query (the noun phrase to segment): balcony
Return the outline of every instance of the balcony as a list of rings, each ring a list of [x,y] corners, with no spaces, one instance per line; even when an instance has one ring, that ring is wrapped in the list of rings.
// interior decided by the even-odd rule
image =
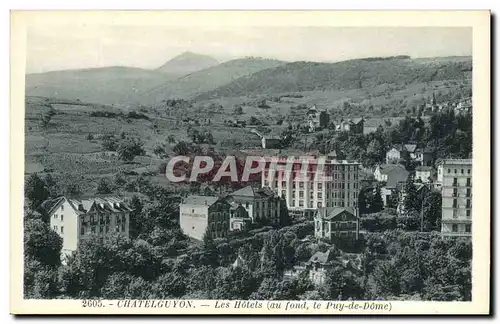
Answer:
[[[453,237],[471,237],[472,235],[472,233],[470,232],[441,232],[442,236]]]

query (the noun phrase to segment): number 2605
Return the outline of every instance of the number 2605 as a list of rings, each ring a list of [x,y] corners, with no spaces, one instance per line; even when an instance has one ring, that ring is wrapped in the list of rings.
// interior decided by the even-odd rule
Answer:
[[[100,300],[82,300],[82,307],[103,307],[102,301]]]

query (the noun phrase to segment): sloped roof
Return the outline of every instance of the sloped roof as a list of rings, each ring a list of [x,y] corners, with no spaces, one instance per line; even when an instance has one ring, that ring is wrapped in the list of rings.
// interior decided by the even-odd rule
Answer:
[[[58,197],[58,198],[47,200],[42,203],[41,206],[43,210],[48,211],[48,214],[51,214],[53,211],[53,209],[57,208],[61,203],[65,201],[65,197]]]
[[[238,254],[238,255],[232,266],[234,267],[234,268],[243,266],[245,262],[242,257]]]
[[[336,158],[338,156],[336,150],[331,151],[330,154],[329,152],[327,156],[330,157],[334,157]]]
[[[417,147],[417,145],[413,144],[405,144],[404,147],[405,150],[410,153],[414,153],[416,151]]]
[[[353,124],[358,124],[362,121],[364,121],[364,118],[362,117],[360,118],[355,118],[351,119],[351,120]]]
[[[434,170],[433,167],[429,166],[418,166],[414,169],[417,171],[430,171],[432,172]]]
[[[195,205],[202,206],[200,205],[205,205],[210,206],[217,202],[220,198],[219,197],[211,196],[206,196],[190,195],[184,199],[183,204]]]
[[[325,252],[321,252],[319,251],[314,254],[309,260],[310,263],[318,263],[325,264],[333,262],[331,261],[336,261],[336,257],[334,249],[329,249],[329,250]]]
[[[354,217],[356,217],[352,208],[332,207],[322,207],[317,210],[317,216],[320,218],[324,219],[329,220],[333,219],[344,212],[348,213]]]
[[[268,187],[265,187],[256,189],[249,185],[232,193],[231,195],[234,196],[253,198],[260,197],[272,197],[276,196],[276,194],[273,190]]]
[[[387,173],[387,180],[386,187],[392,188],[396,188],[396,187],[399,182],[403,182],[406,181],[409,175],[409,172],[404,169],[396,168],[393,169]]]
[[[388,175],[391,172],[396,169],[405,170],[405,168],[403,165],[399,164],[383,164],[379,165],[380,174],[384,174]]]
[[[131,211],[131,210],[124,201],[123,199],[115,196],[98,197],[94,197],[85,199],[67,198],[63,196],[56,199],[54,199],[58,201],[52,205],[48,214],[50,215],[53,211],[65,201],[67,201],[77,214],[83,214],[94,208],[100,211],[118,212],[125,211]]]

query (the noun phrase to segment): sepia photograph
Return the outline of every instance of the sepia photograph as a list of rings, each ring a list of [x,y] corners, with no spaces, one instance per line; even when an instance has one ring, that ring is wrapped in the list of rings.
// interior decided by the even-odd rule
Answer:
[[[63,312],[67,301],[69,313],[221,313],[338,314],[440,313],[483,312],[489,312],[490,176],[489,36],[476,38],[478,28],[489,33],[489,11],[457,12],[395,12],[365,20],[363,13],[349,14],[332,24],[332,17],[343,17],[343,12],[158,12],[154,13],[84,12],[13,12],[12,64],[18,63],[10,76],[18,89],[12,93],[13,126],[17,155],[12,181],[11,239],[20,242],[11,248],[18,283],[10,287],[19,302],[12,313]],[[443,16],[442,24],[427,24],[418,18],[431,14]],[[46,304],[21,307],[29,302]]]

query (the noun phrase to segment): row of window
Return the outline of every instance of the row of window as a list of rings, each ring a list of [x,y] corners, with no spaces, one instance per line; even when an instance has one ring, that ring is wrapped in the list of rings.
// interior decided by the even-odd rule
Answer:
[[[355,229],[357,226],[357,222],[353,221],[333,221],[335,222],[330,222],[331,225],[329,226],[334,229],[351,228]],[[321,226],[320,221],[316,221],[316,227],[318,230]],[[323,229],[328,230],[328,226],[323,227],[325,228]],[[327,224],[327,222],[325,222],[325,226]]]
[[[294,183],[298,182],[300,183],[309,182],[313,182],[316,180],[322,180],[321,175],[319,173],[320,178],[316,178],[316,173],[310,173],[306,174],[296,173],[290,178],[283,175],[276,174],[271,180],[280,180],[285,183],[290,180]],[[347,177],[345,173],[335,173],[331,174],[327,173],[323,176],[333,176],[329,179],[345,181],[347,179],[348,181],[353,180],[358,180],[358,173],[347,173]],[[264,176],[264,180],[270,180],[269,175],[265,174]]]
[[[472,208],[472,204],[470,199],[468,199],[466,200],[466,204],[465,208],[469,209]],[[459,208],[458,200],[457,199],[453,199],[453,208]]]
[[[458,188],[453,188],[453,197],[459,197]],[[467,188],[466,191],[466,197],[471,197],[471,188]]]
[[[214,232],[218,232],[227,230],[229,227],[227,222],[220,223],[222,222],[218,222],[216,223],[211,223],[211,231]]]
[[[59,215],[58,214],[54,214],[53,217],[53,219],[59,219]],[[60,216],[60,220],[63,221],[64,221],[64,216],[62,213]]]
[[[463,174],[465,174],[465,170],[466,170],[467,174],[471,174],[471,169],[469,168],[467,169],[462,169],[464,168],[460,169],[460,173]],[[448,175],[449,174],[451,173],[451,169],[449,167],[447,170]],[[458,173],[458,170],[456,169],[455,168],[453,173],[456,174]]]
[[[343,199],[346,197],[346,193],[342,191],[343,192],[336,192],[337,191],[330,193],[331,192],[326,192],[325,198],[330,199],[330,198],[337,199]],[[304,198],[304,191],[299,191],[298,194],[298,198]],[[358,192],[352,192],[351,198],[356,199],[358,196]],[[317,199],[323,199],[323,193],[319,192],[316,196]],[[309,199],[312,200],[314,199],[314,196],[312,192],[310,192]],[[296,191],[292,191],[292,197],[295,198],[296,196]],[[282,189],[282,195],[286,197],[286,191]],[[349,197],[349,192],[347,195],[348,199]]]
[[[458,218],[458,213],[456,209],[454,209],[453,212],[453,218]],[[466,217],[471,217],[471,211],[472,210],[468,209],[466,211]]]
[[[466,181],[466,185],[467,187],[471,187],[471,178],[467,178]],[[453,178],[453,186],[459,186],[458,181],[458,179],[457,178]]]
[[[109,233],[110,231],[110,226],[108,225],[102,225],[98,226],[90,226],[90,233],[94,234],[98,233],[103,234]],[[120,225],[116,225],[115,227],[115,231],[118,232],[124,232],[126,231],[126,227],[125,223],[121,223]],[[81,226],[80,231],[80,235],[85,235],[88,231],[88,227],[86,226]]]
[[[340,202],[334,201],[333,202],[329,201],[327,202],[324,207],[357,207],[357,202],[355,201],[351,201],[347,198],[347,202],[343,201],[338,201]],[[306,207],[305,205],[306,205],[303,200],[299,200],[298,203],[298,207]],[[313,206],[313,202],[309,201],[309,203],[307,204],[307,208],[314,208]],[[317,202],[317,208],[321,208],[323,207],[323,203],[321,202]],[[291,207],[296,206],[296,201],[292,200],[290,205]]]
[[[60,234],[64,234],[64,226],[62,226],[58,227],[57,225],[53,225],[53,229],[55,232],[59,232]]]
[[[108,214],[104,215],[100,214],[98,217],[94,215],[91,215],[82,220],[84,223],[87,218],[90,222],[91,223],[96,223],[97,221],[100,223],[110,223],[111,219],[111,215]],[[126,215],[124,214],[118,214],[120,215],[116,215],[116,222],[119,223],[125,223],[126,221]]]
[[[471,233],[471,226],[472,225],[468,224],[466,225],[465,226],[465,232],[467,233]],[[458,224],[452,224],[452,232],[458,232]]]
[[[215,221],[220,221],[227,220],[228,216],[229,216],[228,212],[214,212],[216,213],[212,213],[212,220]]]
[[[323,169],[327,171],[355,171],[359,168],[358,167],[357,165],[349,165],[345,166],[337,165],[325,165],[324,164]],[[264,171],[264,175],[266,176],[268,175],[270,171],[274,171],[268,168]],[[301,170],[302,166],[302,165],[297,166],[299,167],[292,168],[289,170]],[[275,172],[282,172],[282,168],[279,170],[274,169]],[[316,165],[311,163],[309,166]],[[311,168],[308,169],[311,170]]]

